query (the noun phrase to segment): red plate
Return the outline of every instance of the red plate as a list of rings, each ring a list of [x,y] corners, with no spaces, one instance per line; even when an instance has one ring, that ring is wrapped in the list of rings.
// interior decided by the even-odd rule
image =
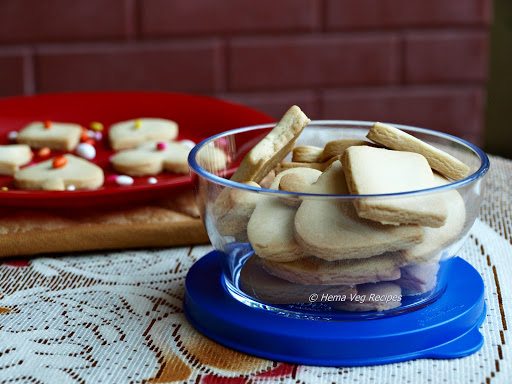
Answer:
[[[109,163],[109,158],[114,152],[109,148],[107,138],[108,128],[111,124],[119,121],[141,117],[160,117],[176,121],[179,126],[178,140],[187,139],[198,142],[217,133],[245,126],[274,122],[272,118],[254,109],[207,97],[173,93],[152,93],[146,92],[128,93],[77,93],[41,95],[30,97],[11,98],[0,100],[0,145],[9,143],[7,136],[10,131],[18,131],[31,122],[48,120],[77,123],[87,127],[93,121],[101,122],[105,126],[103,141],[96,143],[97,157],[92,161],[105,171],[105,178],[116,173]],[[163,173],[157,176],[158,184],[148,184],[147,177],[134,178],[134,184],[130,186],[120,186],[114,183],[105,182],[104,186],[97,190],[63,191],[28,191],[13,189],[12,177],[0,176],[0,187],[8,187],[9,191],[0,191],[0,206],[53,207],[116,204],[163,196],[178,187],[191,184],[189,175],[177,175]],[[47,159],[38,159],[36,155],[33,161],[38,162]],[[59,153],[53,152],[52,157]]]

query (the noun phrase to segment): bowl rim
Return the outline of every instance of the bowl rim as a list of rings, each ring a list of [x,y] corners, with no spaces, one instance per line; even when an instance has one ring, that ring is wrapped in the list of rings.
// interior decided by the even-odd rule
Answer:
[[[277,123],[272,123],[248,126],[226,131],[215,135],[203,140],[194,147],[189,154],[188,159],[190,170],[199,176],[209,181],[226,187],[253,192],[260,193],[265,195],[286,197],[320,197],[325,198],[348,199],[375,197],[406,197],[440,192],[459,188],[463,186],[468,185],[483,177],[489,169],[490,165],[489,159],[485,152],[475,145],[465,140],[446,133],[418,127],[400,124],[390,123],[385,123],[400,129],[436,136],[456,142],[461,145],[467,147],[478,155],[481,161],[479,169],[460,181],[453,181],[447,184],[431,188],[402,192],[379,194],[356,195],[303,193],[290,192],[251,186],[229,180],[211,173],[199,165],[196,160],[197,154],[202,148],[217,139],[236,134],[259,129],[267,129],[275,127]],[[356,125],[360,126],[355,128],[372,127],[375,122],[354,120],[312,120],[307,127],[322,125]]]

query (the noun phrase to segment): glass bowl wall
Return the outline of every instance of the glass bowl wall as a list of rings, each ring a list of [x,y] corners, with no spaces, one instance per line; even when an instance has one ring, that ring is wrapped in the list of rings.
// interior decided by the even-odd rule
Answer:
[[[478,214],[485,186],[484,178],[489,167],[488,157],[476,146],[450,135],[420,128],[399,125],[395,126],[458,158],[470,167],[470,175],[461,181],[444,181],[432,189],[384,195],[335,195],[315,192],[299,194],[278,190],[279,181],[270,177],[263,182],[265,189],[230,181],[228,169],[236,167],[247,152],[273,128],[272,123],[229,131],[200,142],[190,153],[189,162],[196,188],[196,199],[212,245],[221,255],[225,286],[232,296],[244,304],[285,315],[320,320],[366,319],[399,314],[423,307],[440,297],[453,277],[449,275],[451,261],[463,244]],[[420,205],[443,201],[448,212],[446,223],[438,228],[384,225],[358,217],[353,206],[370,199],[381,201],[391,200]],[[312,145],[322,147],[329,141],[346,138],[363,140],[373,123],[357,121],[313,121],[305,129],[295,145]],[[212,147],[222,149],[228,160],[227,168],[210,173],[202,163],[208,157],[205,151]],[[395,239],[407,238],[401,250]],[[415,244],[410,244],[410,231],[416,233]]]

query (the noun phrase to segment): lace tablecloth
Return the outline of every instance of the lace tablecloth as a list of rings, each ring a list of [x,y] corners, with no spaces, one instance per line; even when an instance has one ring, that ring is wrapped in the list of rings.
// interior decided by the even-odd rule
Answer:
[[[485,341],[483,348],[473,356],[452,360],[419,360],[381,366],[352,368],[348,367],[331,368],[295,365],[264,360],[233,351],[204,338],[189,325],[182,312],[182,300],[186,273],[194,262],[212,249],[206,246],[82,254],[5,261],[0,267],[0,383],[170,383],[174,382],[239,384],[246,383],[397,383],[512,383],[512,341],[509,329],[512,316],[512,161],[491,157],[491,169],[487,182],[486,198],[481,208],[481,214],[460,254],[480,272],[485,282],[488,314],[481,328]]]

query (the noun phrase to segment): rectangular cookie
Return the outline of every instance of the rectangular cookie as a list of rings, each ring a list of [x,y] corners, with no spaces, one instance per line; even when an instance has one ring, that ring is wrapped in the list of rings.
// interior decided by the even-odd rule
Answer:
[[[427,160],[431,168],[454,180],[461,180],[468,176],[470,171],[468,166],[449,154],[422,141],[413,136],[394,127],[383,123],[376,122],[368,133],[366,137],[375,142],[395,150],[413,152],[423,155]]]
[[[390,194],[432,188],[436,186],[431,168],[424,157],[418,153],[396,151],[365,146],[353,146],[346,150],[342,158],[348,188],[351,194],[356,195]],[[377,221],[383,224],[418,224],[424,226],[437,228],[443,226],[447,217],[447,209],[442,198],[433,194],[426,195],[391,197],[373,197],[357,199],[353,202],[359,217]]]
[[[275,127],[255,146],[245,156],[237,170],[231,178],[232,181],[241,182],[253,181],[258,183],[281,161],[291,152],[296,140],[310,120],[297,106],[292,106],[286,113]]]

